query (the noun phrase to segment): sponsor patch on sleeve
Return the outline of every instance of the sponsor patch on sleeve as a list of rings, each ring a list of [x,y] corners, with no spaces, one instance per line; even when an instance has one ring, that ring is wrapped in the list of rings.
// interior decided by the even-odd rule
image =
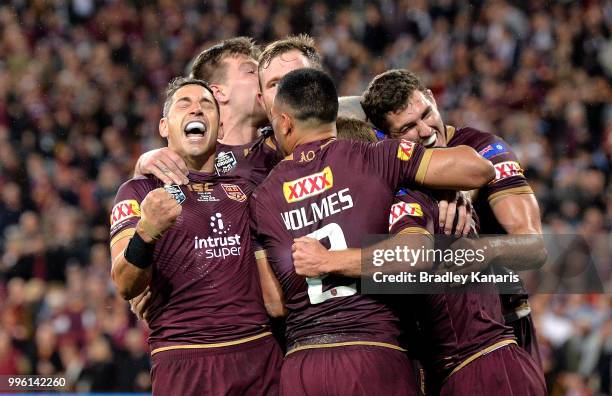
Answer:
[[[141,213],[139,203],[135,200],[125,200],[119,202],[113,207],[110,218],[111,229],[112,228],[124,221],[130,218],[139,217],[141,216]]]
[[[504,143],[500,142],[496,142],[487,146],[479,152],[480,155],[487,159],[489,159],[501,154],[507,153],[508,149]]]
[[[492,182],[493,183],[497,182],[504,179],[514,176],[523,176],[523,170],[518,162],[514,161],[507,161],[494,164],[495,172],[496,173],[495,178]]]
[[[298,179],[288,182],[283,183],[283,193],[285,198],[288,203],[296,202],[319,194],[333,187],[333,175],[330,167],[329,166],[317,173]]]
[[[411,203],[399,202],[392,205],[390,212],[389,221],[389,229],[391,229],[396,222],[402,218],[406,216],[423,217],[423,212],[421,206],[417,203]]]
[[[397,156],[400,160],[407,161],[412,157],[412,155],[414,148],[415,143],[404,139],[401,139],[400,143],[398,147]]]

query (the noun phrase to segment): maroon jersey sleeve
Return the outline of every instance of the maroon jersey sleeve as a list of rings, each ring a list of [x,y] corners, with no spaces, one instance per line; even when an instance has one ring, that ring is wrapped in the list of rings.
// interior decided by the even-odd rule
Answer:
[[[436,230],[435,222],[437,219],[437,203],[425,194],[419,191],[410,190],[405,194],[397,196],[390,210],[389,221],[389,234],[395,234],[418,233],[431,235],[435,234]]]
[[[130,237],[134,234],[136,225],[140,219],[141,215],[140,205],[144,198],[154,187],[154,182],[146,178],[132,179],[124,183],[118,190],[110,216],[110,243],[111,247],[123,238]]]
[[[448,146],[455,146],[461,144],[467,145],[475,149],[484,158],[492,162],[496,173],[495,178],[478,193],[485,195],[484,196],[492,207],[498,199],[508,195],[532,194],[533,192],[526,180],[519,162],[515,154],[508,143],[498,136],[491,133],[481,131],[471,128],[463,128],[456,131],[450,141]]]
[[[366,159],[379,175],[394,189],[399,185],[422,185],[433,151],[413,142],[402,139],[388,139],[369,146],[370,148],[366,155]]]

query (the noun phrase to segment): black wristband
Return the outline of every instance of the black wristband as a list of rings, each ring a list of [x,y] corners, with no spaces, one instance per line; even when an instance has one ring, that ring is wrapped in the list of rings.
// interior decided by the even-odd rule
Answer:
[[[133,265],[141,269],[146,269],[152,265],[155,243],[146,243],[137,232],[135,232],[128,244],[128,245],[124,252],[124,256],[127,261]]]

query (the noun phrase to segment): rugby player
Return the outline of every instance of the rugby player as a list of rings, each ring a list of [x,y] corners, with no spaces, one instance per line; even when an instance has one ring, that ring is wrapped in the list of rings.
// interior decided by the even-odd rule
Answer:
[[[179,78],[169,84],[162,118],[159,125],[160,135],[168,140],[168,146],[182,157],[189,169],[187,187],[164,186],[162,181],[154,177],[138,177],[123,184],[118,191],[111,217],[112,277],[121,295],[127,299],[137,296],[149,285],[153,296],[148,308],[149,337],[152,359],[152,382],[154,395],[249,394],[269,395],[277,392],[279,371],[282,360],[281,352],[270,332],[254,258],[249,227],[247,199],[254,185],[235,175],[214,175],[215,149],[219,126],[219,109],[211,89],[202,80]]]
[[[479,152],[481,156],[494,164],[496,176],[493,181],[478,191],[474,207],[481,220],[481,234],[496,234],[525,235],[511,239],[487,238],[472,241],[472,243],[491,244],[488,257],[491,261],[503,262],[505,266],[516,270],[538,268],[546,261],[546,252],[543,241],[539,207],[535,196],[526,179],[515,155],[507,143],[494,134],[467,127],[458,129],[443,122],[431,91],[425,87],[414,73],[406,70],[390,70],[373,79],[363,96],[361,103],[368,118],[375,126],[392,138],[401,138],[420,143],[428,147],[453,147],[466,144]],[[525,349],[541,367],[541,361],[526,291],[521,283],[513,283],[515,290],[510,290],[504,285],[504,294],[500,294],[506,322],[512,326],[520,346]],[[503,274],[508,271],[500,266],[495,266],[496,271]],[[444,228],[451,226],[453,221],[447,221]],[[466,266],[465,271],[479,269]]]
[[[220,174],[231,172],[257,184],[266,177],[272,167],[281,159],[278,155],[274,144],[270,137],[272,131],[262,127],[267,123],[266,115],[257,98],[258,87],[257,60],[261,51],[250,37],[236,37],[224,41],[203,51],[194,58],[191,67],[191,77],[207,81],[214,93],[220,109],[220,137],[217,147],[217,155],[215,165],[215,171]],[[169,148],[163,148],[146,152],[139,159],[136,166],[136,174],[151,174],[159,178],[167,184],[185,184],[186,166],[183,160]]]
[[[280,159],[271,137],[265,134],[258,134],[265,128],[260,128],[267,120],[266,115],[257,98],[259,87],[257,69],[257,59],[261,51],[250,37],[238,37],[225,40],[203,51],[194,58],[190,70],[191,76],[208,82],[219,104],[220,118],[220,134],[223,138],[218,141],[216,148],[215,173],[235,175],[257,184],[267,176],[270,170]],[[186,177],[187,166],[183,158],[168,147],[145,152],[136,163],[135,175],[147,174],[156,176],[166,184],[188,184]],[[148,291],[130,301],[134,313],[140,318],[147,318],[146,309],[152,294]],[[276,297],[267,295],[269,287],[264,287],[264,297],[267,305],[277,316],[283,307],[274,307]],[[267,282],[271,279],[264,275],[269,271],[260,258],[257,264],[263,275],[261,281]]]
[[[512,328],[504,324],[500,303],[493,284],[472,285],[454,289],[450,294],[411,295],[395,297],[392,305],[400,310],[404,325],[403,330],[410,329],[407,346],[422,362],[426,370],[426,395],[470,395],[479,394],[514,395],[518,394],[545,395],[546,390],[543,376],[527,352],[517,346]],[[433,246],[433,241],[423,242],[422,235],[430,236],[444,234],[444,229],[439,223],[439,204],[428,189],[417,188],[403,191],[397,196],[389,217],[389,233],[393,235],[411,235],[395,243],[418,246]],[[342,260],[338,260],[337,252],[330,252],[313,238],[298,238],[295,242],[292,255],[297,273],[309,276],[320,276],[323,270],[327,273],[344,273],[340,270]],[[368,127],[355,120],[352,131],[347,129],[343,138],[371,142],[372,128],[369,135],[362,130]],[[354,258],[356,266],[361,265],[359,253]],[[477,224],[478,229],[478,217],[474,217]]]
[[[282,287],[288,312],[287,329],[288,354],[283,365],[281,376],[281,394],[330,394],[334,395],[379,394],[417,394],[410,363],[398,342],[399,329],[396,316],[387,305],[372,297],[359,295],[354,279],[335,276],[305,279],[295,273],[291,257],[292,239],[306,235],[329,241],[332,250],[359,246],[363,235],[386,232],[389,209],[393,201],[394,193],[400,184],[423,185],[436,188],[463,189],[479,188],[493,178],[492,165],[467,146],[443,150],[429,149],[405,140],[391,140],[370,144],[336,140],[337,94],[331,78],[322,71],[310,68],[302,68],[288,73],[269,88],[277,91],[273,100],[266,105],[279,148],[288,156],[279,163],[251,197],[252,228],[266,250],[270,264]],[[290,54],[281,59],[283,66],[297,59]],[[272,67],[272,62],[260,63],[260,67]]]

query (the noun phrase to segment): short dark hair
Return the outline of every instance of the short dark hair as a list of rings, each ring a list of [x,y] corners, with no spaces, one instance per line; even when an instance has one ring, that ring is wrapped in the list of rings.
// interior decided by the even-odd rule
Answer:
[[[401,110],[406,107],[408,100],[415,90],[427,93],[427,89],[416,75],[412,72],[405,69],[393,69],[385,72],[375,77],[370,83],[363,95],[361,101],[362,107],[368,118],[373,124],[387,133],[389,126],[386,121],[386,117],[387,113]]]
[[[373,126],[366,122],[352,118],[338,117],[336,121],[337,135],[337,139],[348,140],[353,140],[367,142],[377,142],[378,139],[374,130]]]
[[[305,121],[311,119],[315,119],[322,123],[328,123],[336,121],[338,110],[338,101],[337,92],[332,78],[326,73],[320,70],[309,68],[304,68],[292,71],[283,77],[279,82],[275,101],[280,101],[290,107],[295,118],[301,121]]]
[[[223,62],[224,59],[231,56],[244,55],[251,58],[256,61],[259,58],[261,51],[259,47],[252,38],[246,37],[236,37],[225,40],[203,51],[196,56],[191,67],[191,76],[198,79],[204,80],[210,83],[223,83],[226,77],[226,66]]]
[[[289,36],[284,39],[275,41],[267,45],[259,57],[259,62],[258,73],[263,68],[267,68],[270,63],[275,57],[294,50],[301,52],[309,61],[310,67],[318,69],[322,69],[322,64],[321,57],[316,48],[315,45],[314,39],[306,34],[298,34],[300,35]]]
[[[171,80],[166,89],[165,95],[165,99],[163,109],[163,117],[167,117],[171,106],[172,106],[173,99],[172,98],[175,93],[181,88],[188,85],[199,85],[203,87],[210,92],[218,112],[219,112],[219,107],[217,102],[211,89],[208,84],[204,81],[199,79],[195,79],[190,77],[176,77]]]

